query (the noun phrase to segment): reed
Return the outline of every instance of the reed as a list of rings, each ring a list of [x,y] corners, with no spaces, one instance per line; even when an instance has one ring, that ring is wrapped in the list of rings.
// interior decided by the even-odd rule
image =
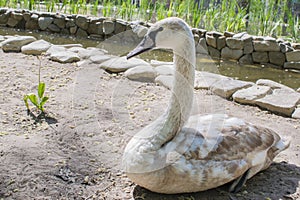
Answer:
[[[229,0],[225,0],[221,1],[217,0],[143,0],[90,0],[88,5],[86,0],[44,0],[43,2],[32,0],[0,0],[0,6],[15,8],[19,7],[33,10],[35,9],[40,10],[40,3],[46,6],[43,8],[50,12],[62,12],[70,14],[86,14],[98,16],[121,18],[125,20],[143,20],[153,22],[167,17],[176,16],[186,20],[192,26],[209,30],[238,32],[245,31],[251,34],[259,35],[282,36],[290,37],[300,42],[299,26],[300,28],[299,19],[291,10],[292,0],[270,0],[266,1],[254,0],[241,0],[237,1]]]

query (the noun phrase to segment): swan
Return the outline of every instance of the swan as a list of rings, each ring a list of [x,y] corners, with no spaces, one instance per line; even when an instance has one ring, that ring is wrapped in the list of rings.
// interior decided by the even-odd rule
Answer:
[[[267,128],[261,127],[248,123],[241,119],[228,116],[224,114],[198,115],[190,116],[193,99],[193,89],[195,69],[195,46],[193,36],[188,25],[182,19],[171,17],[157,22],[151,27],[138,46],[127,55],[127,59],[155,48],[173,49],[175,70],[173,87],[169,105],[165,112],[153,122],[134,135],[125,148],[122,160],[123,169],[128,177],[135,183],[153,192],[169,194],[195,192],[211,189],[232,181],[229,192],[238,192],[246,181],[260,171],[268,168],[275,156],[289,146],[278,134]]]

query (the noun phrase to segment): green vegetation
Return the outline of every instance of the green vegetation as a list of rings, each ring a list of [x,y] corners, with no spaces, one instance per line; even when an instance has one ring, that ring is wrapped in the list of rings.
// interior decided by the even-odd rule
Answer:
[[[191,26],[210,30],[238,32],[245,31],[251,34],[258,35],[285,36],[300,41],[299,31],[300,25],[299,16],[293,13],[292,8],[294,3],[300,3],[299,0],[242,0],[235,1],[231,0],[158,0],[135,0],[135,4],[133,0],[46,0],[42,1],[26,0],[7,0],[9,1],[0,0],[0,8],[5,6],[15,8],[19,7],[23,8],[55,12],[62,12],[72,14],[90,14],[98,16],[121,18],[125,20],[143,20],[153,22],[167,17],[176,16],[182,18],[188,22]]]
[[[49,98],[50,97],[44,96],[45,88],[45,83],[40,81],[40,74],[41,62],[39,56],[38,58],[40,62],[39,69],[38,80],[39,84],[38,85],[37,92],[38,96],[35,95],[37,94],[32,93],[26,94],[23,99],[26,107],[29,112],[30,112],[30,108],[28,103],[28,99],[34,106],[36,106],[37,109],[41,111],[41,113],[44,113],[44,105]]]

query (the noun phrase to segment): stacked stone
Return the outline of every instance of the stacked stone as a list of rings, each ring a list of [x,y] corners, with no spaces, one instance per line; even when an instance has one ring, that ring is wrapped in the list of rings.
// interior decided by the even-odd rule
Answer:
[[[103,18],[105,17],[96,18],[80,15],[71,15],[59,14],[44,12],[38,13],[25,10],[14,10],[2,8],[0,11],[0,26],[6,26],[14,28],[34,30],[44,31],[48,31],[54,33],[60,33],[68,35],[73,35],[79,37],[99,39],[107,38],[113,35],[118,34],[127,30],[131,30],[132,28],[128,22],[119,19]]]
[[[300,70],[300,44],[293,44],[284,41],[280,39],[276,39],[272,37],[252,36],[245,32],[236,34],[229,32],[222,33],[214,31],[208,32],[204,30],[200,29],[192,29],[194,36],[196,44],[196,53],[207,54],[216,59],[231,60],[237,61],[241,64],[258,64],[269,67],[284,69],[295,69]]]
[[[293,69],[300,70],[300,44],[292,44],[283,40],[270,37],[259,37],[250,35],[245,32],[236,34],[229,32],[222,33],[214,31],[209,32],[202,29],[192,28],[196,45],[196,53],[206,54],[216,59],[233,60],[243,64],[259,64],[264,66],[285,69]],[[24,10],[14,10],[3,8],[0,11],[0,26],[5,26],[22,29],[46,31],[87,38],[99,39],[101,40],[117,34],[121,42],[138,42],[142,36],[146,33],[147,29],[152,24],[135,23],[131,23],[118,19],[106,18],[102,17],[98,18],[79,15],[70,15],[50,13],[41,12],[41,13]]]

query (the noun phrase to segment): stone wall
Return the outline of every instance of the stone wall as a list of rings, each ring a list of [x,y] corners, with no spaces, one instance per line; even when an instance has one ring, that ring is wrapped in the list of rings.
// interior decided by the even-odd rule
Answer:
[[[207,54],[216,59],[230,60],[234,60],[242,64],[260,64],[269,67],[284,69],[293,69],[300,70],[300,44],[287,42],[281,39],[276,39],[272,37],[252,36],[245,32],[236,34],[228,32],[222,33],[213,31],[211,32],[200,29],[192,28],[196,44],[196,49],[197,53]],[[136,23],[134,26],[130,23],[119,19],[106,18],[102,17],[99,18],[80,15],[73,15],[49,13],[39,12],[41,13],[25,10],[14,10],[2,8],[0,11],[0,26],[31,30],[47,31],[57,33],[101,40],[125,31],[129,33],[126,38],[128,40],[134,40],[141,37],[145,34],[147,29],[151,24],[146,24],[137,28]]]

